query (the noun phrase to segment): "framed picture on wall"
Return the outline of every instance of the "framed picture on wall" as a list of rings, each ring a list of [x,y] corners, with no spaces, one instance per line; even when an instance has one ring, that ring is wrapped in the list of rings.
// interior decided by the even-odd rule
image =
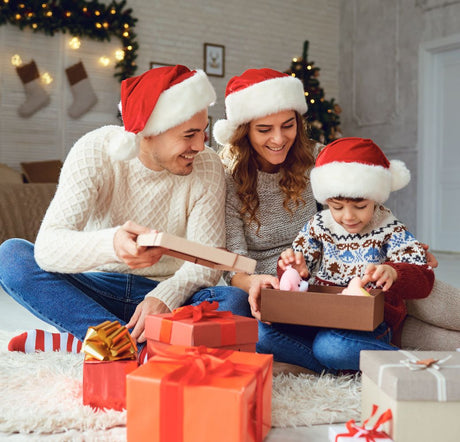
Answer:
[[[213,44],[209,43],[204,43],[204,70],[208,75],[212,76],[223,77],[225,73],[225,47],[222,45]]]
[[[171,64],[160,63],[152,61],[150,63],[150,69],[152,69],[161,67],[170,66],[174,66]]]
[[[208,116],[208,125],[205,131],[205,143],[207,146],[212,147],[212,117],[210,116]]]

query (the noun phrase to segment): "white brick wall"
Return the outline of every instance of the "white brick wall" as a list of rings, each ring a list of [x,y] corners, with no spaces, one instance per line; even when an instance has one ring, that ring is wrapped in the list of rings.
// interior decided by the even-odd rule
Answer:
[[[290,67],[292,57],[301,56],[304,39],[310,41],[309,60],[321,69],[320,81],[327,98],[338,98],[339,24],[339,0],[176,0],[130,0],[127,6],[133,8],[133,15],[139,19],[135,29],[140,47],[137,61],[139,74],[148,69],[151,61],[170,64],[182,63],[192,68],[203,68],[203,43],[208,42],[225,46],[225,77],[210,77],[218,95],[218,103],[209,111],[214,121],[224,115],[224,93],[227,80],[251,67],[268,67],[284,71]],[[0,161],[18,169],[19,162],[59,158],[63,159],[75,140],[89,130],[105,124],[118,124],[116,117],[116,106],[119,100],[119,83],[113,76],[113,67],[102,68],[97,61],[100,55],[112,56],[119,43],[117,38],[106,44],[84,38],[82,46],[77,52],[68,49],[69,34],[57,34],[53,37],[27,31],[4,24],[0,29]],[[24,99],[24,92],[19,78],[9,61],[14,52],[20,54],[24,61],[35,60],[41,72],[49,71],[56,80],[46,88],[51,96],[51,104],[28,119],[19,118],[16,111]],[[73,120],[66,115],[72,99],[64,68],[82,59],[99,101],[93,109],[79,119]]]

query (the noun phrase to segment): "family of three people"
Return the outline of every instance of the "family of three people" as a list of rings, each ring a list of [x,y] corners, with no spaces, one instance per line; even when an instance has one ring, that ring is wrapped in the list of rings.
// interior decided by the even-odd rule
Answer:
[[[223,147],[219,155],[204,145],[208,108],[217,97],[205,73],[178,66],[155,68],[121,83],[121,110],[124,126],[104,126],[85,135],[72,147],[63,165],[56,193],[47,211],[34,244],[21,239],[10,239],[0,245],[0,285],[8,294],[36,316],[62,332],[56,333],[30,330],[10,340],[10,351],[78,350],[88,328],[108,320],[118,321],[130,329],[139,346],[139,360],[145,360],[144,322],[146,315],[168,312],[183,305],[218,300],[220,309],[260,319],[260,294],[263,287],[280,288],[277,272],[292,264],[304,278],[314,277],[317,284],[347,285],[354,276],[385,291],[385,320],[374,332],[367,332],[259,322],[258,352],[273,354],[275,360],[299,365],[319,373],[358,369],[360,350],[396,350],[394,342],[406,313],[404,299],[428,297],[435,277],[422,246],[383,204],[391,192],[405,186],[410,174],[401,162],[390,161],[370,139],[344,138],[323,147],[308,138],[303,116],[307,109],[302,82],[295,78],[270,69],[250,69],[228,81],[225,101],[226,119],[215,122],[215,140]],[[226,272],[224,277],[228,285],[217,285],[222,272],[164,255],[162,248],[137,246],[136,237],[153,229],[164,231],[200,243],[229,250],[256,259],[257,267],[253,274]],[[329,207],[317,214],[317,201]]]

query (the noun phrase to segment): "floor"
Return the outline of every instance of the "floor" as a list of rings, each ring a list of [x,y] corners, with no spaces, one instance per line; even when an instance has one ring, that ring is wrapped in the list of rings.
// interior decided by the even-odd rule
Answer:
[[[52,330],[52,328],[35,317],[15,302],[0,289],[0,328],[4,330],[14,331],[35,328],[44,328]],[[319,425],[310,427],[284,428],[273,428],[264,442],[323,442],[328,440],[328,425]],[[460,254],[456,254],[433,252],[438,260],[439,264],[438,268],[435,270],[436,278],[449,283],[456,287],[460,288]],[[46,438],[36,438],[33,436],[15,435],[9,436],[0,434],[0,441],[16,441],[46,440]]]

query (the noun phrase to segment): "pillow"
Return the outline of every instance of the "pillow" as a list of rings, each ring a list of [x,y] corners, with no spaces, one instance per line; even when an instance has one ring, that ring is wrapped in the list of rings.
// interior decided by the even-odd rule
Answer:
[[[23,183],[22,174],[18,171],[15,170],[4,164],[0,163],[0,183]]]

